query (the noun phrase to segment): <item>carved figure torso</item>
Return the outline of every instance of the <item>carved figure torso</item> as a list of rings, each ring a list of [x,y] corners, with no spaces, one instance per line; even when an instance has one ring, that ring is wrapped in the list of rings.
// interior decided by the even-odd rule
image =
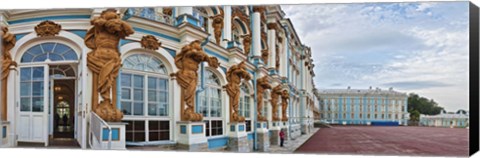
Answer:
[[[182,121],[200,121],[204,118],[202,115],[194,112],[194,105],[195,93],[197,86],[199,64],[202,62],[208,62],[210,66],[216,68],[219,66],[218,59],[214,57],[209,57],[202,49],[199,40],[191,42],[189,45],[184,46],[179,54],[175,58],[175,63],[179,71],[173,75],[177,75],[177,81],[181,88],[182,102],[181,109]]]
[[[277,85],[279,86],[274,87],[271,93],[271,97],[272,111],[272,119],[273,121],[277,121],[279,120],[278,111],[278,100],[280,96],[282,93],[282,85]]]
[[[86,33],[85,42],[86,46],[92,50],[87,56],[87,65],[93,73],[94,85],[95,89],[92,95],[93,105],[93,109],[100,117],[106,121],[111,121],[116,122],[122,119],[123,115],[112,103],[112,98],[115,100],[116,96],[115,92],[111,95],[112,88],[115,88],[115,82],[117,78],[121,64],[120,54],[118,50],[118,46],[120,39],[124,39],[125,37],[134,33],[133,28],[127,23],[121,20],[115,9],[107,9],[101,13],[100,17],[94,18],[90,23],[94,26]],[[98,101],[97,99],[98,92],[103,99],[100,103],[98,107],[96,106]]]
[[[288,104],[289,94],[287,90],[283,90],[285,91],[282,91],[281,97],[282,101],[282,121],[287,121],[288,119],[286,113],[287,108]]]
[[[240,96],[240,86],[242,79],[242,78],[246,80],[250,80],[251,78],[250,74],[247,72],[243,61],[240,64],[232,66],[227,72],[227,78],[228,84],[224,87],[226,87],[227,93],[230,97],[231,121],[235,122],[236,121],[243,121],[246,119],[245,118],[238,115],[239,102]]]
[[[261,111],[262,111],[263,105],[263,94],[266,89],[271,89],[271,87],[269,83],[268,76],[265,76],[257,80],[257,119],[260,121],[266,121],[266,119],[263,115]]]

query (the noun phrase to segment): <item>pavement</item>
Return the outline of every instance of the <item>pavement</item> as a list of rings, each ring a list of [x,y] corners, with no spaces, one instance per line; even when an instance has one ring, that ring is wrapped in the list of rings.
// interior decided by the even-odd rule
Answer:
[[[397,126],[393,127],[367,126],[335,126],[332,128],[322,128],[317,132],[306,142],[297,149],[294,153],[337,154],[368,155],[376,155],[429,156],[468,156],[469,146],[469,130],[464,128],[450,128],[428,127]]]
[[[284,147],[281,147],[276,145],[272,145],[271,144],[269,153],[292,153],[299,147],[304,143],[311,137],[320,129],[318,128],[313,128],[312,132],[308,134],[304,135],[302,135],[294,139],[290,140],[286,140],[284,143]]]

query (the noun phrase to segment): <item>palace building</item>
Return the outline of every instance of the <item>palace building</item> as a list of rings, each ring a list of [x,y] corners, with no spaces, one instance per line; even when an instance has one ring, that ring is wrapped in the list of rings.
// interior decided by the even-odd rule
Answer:
[[[462,128],[468,128],[469,126],[469,112],[464,110],[459,110],[456,112],[447,112],[443,110],[440,114],[434,115],[427,115],[421,114],[419,119],[420,125],[421,126],[437,127]]]
[[[373,89],[371,87],[368,89],[352,89],[349,87],[346,89],[336,89],[320,90],[319,94],[320,104],[320,117],[322,121],[332,124],[339,124],[348,125],[352,124],[363,125],[386,125],[394,123],[397,125],[406,125],[409,118],[407,99],[408,98],[407,94],[395,91],[391,88],[388,90],[383,90],[379,88]]]
[[[319,93],[315,91],[312,53],[310,47],[302,44],[290,19],[286,18],[280,6],[222,6],[188,7],[68,9],[28,10],[0,10],[0,20],[2,43],[2,94],[0,106],[1,128],[0,147],[12,147],[35,143],[50,146],[61,140],[69,140],[83,149],[126,149],[137,146],[174,146],[180,149],[198,151],[226,149],[236,151],[268,151],[269,146],[279,145],[278,132],[283,129],[290,140],[312,132],[314,119],[320,118],[319,103]],[[403,120],[403,111],[397,111],[383,118]],[[405,109],[404,98],[396,98],[396,104]],[[344,117],[323,117],[342,122]],[[324,100],[332,99],[329,94]]]

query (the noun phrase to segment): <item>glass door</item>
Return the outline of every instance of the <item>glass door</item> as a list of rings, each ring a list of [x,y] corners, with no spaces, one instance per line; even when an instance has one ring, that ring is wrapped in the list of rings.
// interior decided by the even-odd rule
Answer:
[[[35,66],[33,67],[24,67],[20,68],[20,93],[18,113],[18,141],[31,142],[43,142],[48,146],[47,129],[47,113],[48,97],[47,99],[48,90],[44,87],[48,87],[47,77],[48,75],[48,66]]]

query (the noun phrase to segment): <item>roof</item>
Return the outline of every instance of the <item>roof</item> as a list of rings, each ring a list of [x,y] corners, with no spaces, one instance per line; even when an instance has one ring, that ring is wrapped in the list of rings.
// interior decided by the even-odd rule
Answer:
[[[469,116],[470,115],[462,114],[454,114],[444,113],[440,113],[442,114],[434,115],[422,115],[424,114],[420,115],[421,120],[422,119],[426,119],[441,118],[467,118],[468,120]]]
[[[384,95],[403,95],[407,96],[407,94],[396,91],[395,91],[391,88],[388,90],[383,90],[378,88],[374,89],[352,89],[348,88],[346,89],[323,89],[319,90],[319,94],[321,95],[328,94],[342,94],[346,95],[350,94],[363,95],[361,94],[367,95],[371,94]]]

